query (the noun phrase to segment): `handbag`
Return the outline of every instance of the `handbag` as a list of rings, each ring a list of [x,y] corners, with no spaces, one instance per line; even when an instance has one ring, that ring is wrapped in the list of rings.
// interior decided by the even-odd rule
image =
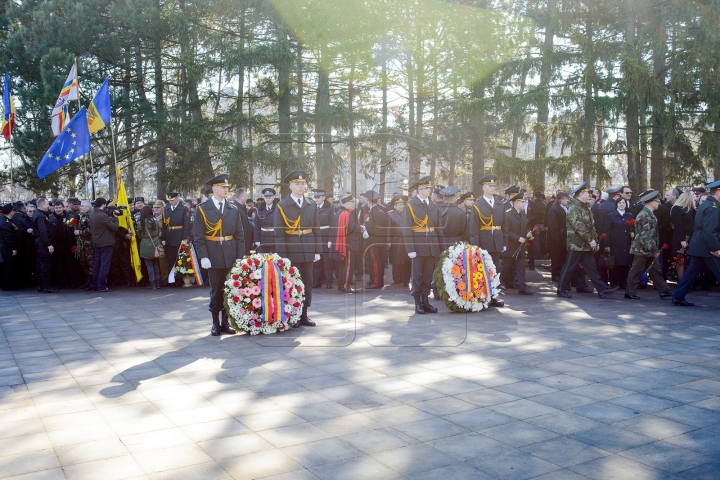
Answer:
[[[153,243],[152,237],[146,225],[144,227],[146,231],[147,232],[152,245],[154,246],[154,258],[164,258],[165,256],[164,246],[161,244],[155,245],[154,241]]]
[[[605,253],[603,256],[604,261],[607,269],[614,269],[616,265],[615,256],[610,253]]]

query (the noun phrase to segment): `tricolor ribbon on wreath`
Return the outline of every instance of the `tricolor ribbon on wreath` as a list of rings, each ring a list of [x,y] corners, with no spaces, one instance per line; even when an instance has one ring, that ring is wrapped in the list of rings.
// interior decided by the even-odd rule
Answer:
[[[193,243],[188,241],[190,248],[190,258],[193,270],[194,275],[196,280],[196,285],[204,285],[200,269],[201,267],[197,259],[197,254]]]
[[[271,255],[266,255],[262,265],[261,295],[262,307],[262,320],[271,325],[276,322],[285,322],[285,311],[284,296],[282,276],[279,266],[273,260]]]

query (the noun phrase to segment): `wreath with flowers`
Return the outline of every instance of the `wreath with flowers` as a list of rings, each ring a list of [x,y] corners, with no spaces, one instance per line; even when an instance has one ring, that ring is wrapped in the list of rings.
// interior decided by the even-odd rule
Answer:
[[[491,300],[498,297],[500,293],[500,284],[499,275],[489,253],[481,248],[464,243],[459,243],[450,247],[441,254],[437,267],[434,273],[434,279],[442,301],[448,309],[454,312],[477,312],[487,308]]]
[[[224,286],[224,303],[231,324],[236,331],[244,330],[252,335],[269,334],[287,330],[300,320],[305,295],[304,288],[298,269],[292,266],[290,260],[273,253],[250,255],[235,263],[228,274]]]

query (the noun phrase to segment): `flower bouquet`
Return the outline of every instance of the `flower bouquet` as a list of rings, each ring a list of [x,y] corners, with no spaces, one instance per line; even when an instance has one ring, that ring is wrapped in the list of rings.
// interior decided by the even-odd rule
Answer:
[[[521,243],[520,244],[514,253],[512,257],[513,259],[517,259],[522,250],[523,247],[527,246],[529,242],[533,241],[535,237],[534,236],[533,234],[537,233],[539,229],[537,226],[534,226],[532,230],[526,234],[525,238],[525,242]]]
[[[292,266],[290,261],[274,254],[256,254],[245,257],[234,265],[230,271],[224,285],[225,308],[228,313],[231,324],[235,330],[245,330],[252,335],[273,333],[286,330],[299,321],[305,296],[303,283],[298,270]]]
[[[183,240],[179,247],[177,260],[173,269],[173,273],[171,282],[174,281],[174,277],[179,276],[184,280],[184,287],[189,288],[194,284],[203,285],[202,277],[200,274],[200,268],[195,250],[193,244],[187,240]]]
[[[434,275],[434,280],[440,293],[440,298],[448,309],[454,312],[476,312],[488,308],[490,301],[500,295],[500,284],[499,275],[489,253],[475,246],[464,243],[459,243],[450,247],[441,254]]]

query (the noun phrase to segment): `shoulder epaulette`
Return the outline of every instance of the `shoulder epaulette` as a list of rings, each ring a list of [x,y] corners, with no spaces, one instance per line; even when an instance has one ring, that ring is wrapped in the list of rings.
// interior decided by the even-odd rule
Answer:
[[[505,210],[506,213],[511,211],[512,209],[513,208],[508,208],[510,209]]]

